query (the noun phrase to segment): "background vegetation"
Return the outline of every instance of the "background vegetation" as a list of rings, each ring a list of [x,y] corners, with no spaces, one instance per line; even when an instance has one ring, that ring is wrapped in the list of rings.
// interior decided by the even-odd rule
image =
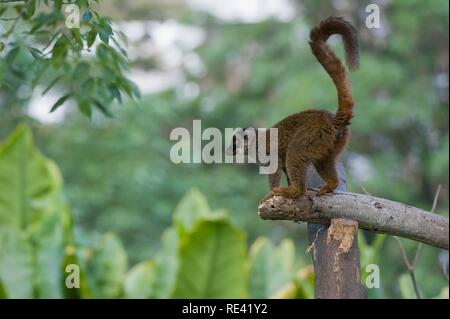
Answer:
[[[278,14],[265,14],[273,1],[261,2],[254,16],[230,0],[230,8],[217,9],[217,1],[74,1],[81,7],[82,29],[66,29],[62,0],[0,4],[0,171],[0,297],[271,297],[312,298],[313,280],[305,225],[260,221],[256,214],[257,203],[267,191],[266,179],[252,165],[174,164],[169,160],[169,132],[176,127],[191,127],[193,119],[201,119],[203,127],[267,127],[287,115],[311,107],[335,110],[336,98],[332,82],[311,55],[307,42],[308,29],[326,16],[335,15],[349,17],[361,33],[361,70],[351,75],[357,104],[351,143],[343,159],[347,168],[349,191],[362,192],[362,186],[372,194],[430,210],[438,184],[442,186],[436,213],[448,216],[448,1],[438,0],[428,2],[416,0],[380,1],[382,28],[369,30],[364,26],[366,4],[378,1],[282,1]],[[400,250],[392,238],[364,233],[360,237],[363,270],[367,263],[378,263],[381,271],[381,288],[368,291],[372,298],[414,297]],[[443,252],[433,247],[423,247],[415,274],[424,297],[448,296],[448,283],[438,258]],[[81,266],[82,281],[80,290],[64,289],[65,265],[75,262]],[[416,242],[402,241],[410,255],[415,252]],[[341,54],[340,42],[332,40]]]

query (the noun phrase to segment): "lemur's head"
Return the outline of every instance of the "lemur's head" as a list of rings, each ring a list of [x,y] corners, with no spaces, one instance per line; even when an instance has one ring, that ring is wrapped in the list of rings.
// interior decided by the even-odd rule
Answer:
[[[231,143],[226,150],[226,154],[230,156],[235,156],[241,154],[247,156],[249,155],[249,150],[256,149],[257,136],[257,132],[255,128],[249,128],[239,129],[237,133],[233,135]]]
[[[273,174],[278,169],[278,149],[277,130],[274,134],[271,128],[270,130],[261,128],[257,129],[253,128],[245,128],[237,131],[232,138],[231,143],[226,150],[226,155],[236,157],[238,163],[244,163],[240,161],[243,160],[249,163],[254,163],[264,167],[262,173],[263,174]],[[269,140],[273,138],[273,142]]]

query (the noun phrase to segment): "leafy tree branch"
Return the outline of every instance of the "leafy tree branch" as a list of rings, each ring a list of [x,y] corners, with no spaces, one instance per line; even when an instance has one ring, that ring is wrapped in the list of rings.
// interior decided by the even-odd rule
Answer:
[[[0,85],[11,92],[16,92],[18,85],[26,84],[33,89],[43,85],[43,95],[51,91],[60,93],[60,97],[49,110],[54,111],[71,99],[81,112],[90,117],[94,108],[108,116],[112,115],[109,107],[114,101],[122,103],[123,97],[138,98],[140,94],[137,86],[126,77],[129,62],[125,48],[126,39],[123,33],[115,29],[110,19],[97,12],[94,8],[101,0],[47,1],[28,0],[30,1],[0,1],[8,5],[0,6],[0,48],[6,61],[3,74],[0,78]],[[68,4],[76,5],[76,11],[66,10]]]

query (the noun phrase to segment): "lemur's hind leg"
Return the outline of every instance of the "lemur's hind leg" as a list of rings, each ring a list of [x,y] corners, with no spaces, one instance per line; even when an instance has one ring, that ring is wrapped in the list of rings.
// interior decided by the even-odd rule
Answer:
[[[325,183],[319,190],[317,194],[319,196],[324,194],[333,192],[339,185],[339,179],[337,171],[335,165],[335,157],[330,155],[330,156],[322,160],[316,161],[314,162],[314,166],[318,173]]]
[[[301,196],[305,194],[306,190],[306,176],[307,170],[310,164],[309,160],[301,155],[291,151],[290,153],[288,150],[286,161],[286,173],[289,184],[287,187],[276,187],[272,190],[274,194],[289,198],[296,199]]]

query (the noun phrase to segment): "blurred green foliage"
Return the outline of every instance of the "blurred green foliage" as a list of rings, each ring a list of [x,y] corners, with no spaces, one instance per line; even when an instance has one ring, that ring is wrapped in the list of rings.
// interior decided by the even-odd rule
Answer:
[[[72,241],[73,229],[69,212],[60,197],[61,181],[58,168],[49,160],[40,155],[33,145],[29,129],[21,125],[0,148],[0,172],[18,172],[19,178],[4,173],[0,178],[0,187],[2,191],[0,214],[2,221],[0,232],[0,281],[2,285],[2,296],[9,298],[59,298],[63,297],[94,298],[171,298],[244,298],[249,296],[266,299],[293,280],[294,249],[292,241],[286,240],[275,250],[265,237],[259,239],[250,247],[251,257],[247,257],[247,245],[244,233],[231,223],[225,211],[213,211],[209,208],[205,197],[194,189],[183,198],[173,215],[173,226],[166,231],[163,247],[154,260],[144,261],[128,270],[127,255],[120,240],[114,234],[106,234],[92,247],[74,246]],[[65,288],[66,268],[69,264],[79,265],[83,278],[80,283],[83,287],[74,295],[69,294],[70,288]]]
[[[25,126],[21,126],[0,146],[0,280],[8,298],[29,298],[33,296],[43,298],[61,298],[63,294],[61,284],[63,276],[62,269],[66,246],[71,244],[72,239],[71,234],[67,231],[71,226],[71,218],[67,207],[61,197],[62,180],[58,169],[55,163],[45,158],[34,148],[30,131]]]
[[[37,77],[39,60],[27,53],[16,56],[12,65],[7,58],[15,42],[5,42],[0,61],[0,138],[5,138],[21,122],[28,123],[34,134],[37,146],[58,163],[65,181],[65,188],[56,192],[65,196],[73,218],[65,245],[78,247],[64,258],[82,264],[86,291],[77,292],[79,296],[169,297],[187,295],[186,286],[174,287],[181,265],[202,259],[196,239],[217,228],[224,237],[232,236],[240,249],[232,252],[240,278],[247,276],[246,286],[232,292],[246,297],[261,294],[283,297],[311,297],[313,275],[306,266],[311,261],[305,250],[308,245],[305,225],[278,222],[263,222],[256,215],[257,203],[267,191],[267,183],[252,165],[185,164],[177,166],[169,161],[170,131],[176,127],[191,128],[193,119],[202,119],[202,127],[267,127],[288,115],[311,107],[335,110],[336,98],[332,82],[311,54],[307,44],[307,35],[310,28],[323,18],[332,15],[341,15],[352,19],[360,33],[361,49],[361,68],[351,76],[356,103],[351,142],[343,158],[347,168],[349,191],[362,192],[361,185],[372,194],[429,210],[438,184],[443,186],[436,213],[448,215],[448,2],[444,0],[429,2],[417,0],[380,1],[383,29],[371,31],[364,26],[366,4],[379,1],[346,1],[347,6],[338,6],[332,1],[293,1],[298,14],[290,22],[271,19],[253,23],[227,21],[187,7],[180,1],[165,5],[158,1],[138,1],[134,4],[111,0],[108,5],[94,10],[129,20],[140,17],[162,20],[176,17],[180,23],[201,28],[206,34],[205,41],[194,50],[181,47],[182,56],[198,57],[204,71],[194,72],[185,62],[177,68],[183,81],[160,93],[143,96],[137,109],[132,102],[124,101],[125,107],[119,107],[111,91],[95,91],[102,99],[113,119],[92,114],[91,122],[78,113],[68,112],[62,122],[50,123],[40,122],[29,116],[30,90],[23,90],[23,84],[35,82],[45,88],[60,74],[64,76],[52,90],[63,96],[68,88],[81,88],[81,79],[89,80],[95,70],[100,72],[99,83],[108,85],[112,79],[107,71],[112,61],[97,55],[84,56],[77,64],[66,58],[61,63],[70,65],[69,69],[56,66],[42,57],[36,56],[53,69],[48,76]],[[360,234],[362,281],[366,276],[365,265],[379,263],[381,274],[381,289],[368,291],[371,298],[410,297],[405,267],[400,251],[391,238],[365,233]],[[439,249],[424,246],[415,272],[424,297],[444,296],[448,283],[442,273],[438,260]],[[23,228],[19,233],[7,235],[18,252],[18,264],[26,264],[30,247],[28,235]],[[10,272],[0,266],[0,296],[10,293],[12,276],[3,277]],[[295,242],[295,261],[278,261],[277,257],[290,250],[282,240],[287,237]],[[78,63],[88,63],[90,72],[78,71],[84,75],[72,78]],[[27,37],[20,46],[25,49],[36,42],[45,45],[45,40]],[[262,269],[251,268],[253,259],[272,260]],[[148,59],[155,71],[165,71],[150,51]],[[242,258],[243,243],[242,232],[246,235],[251,251]],[[282,265],[276,276],[268,278],[264,274],[277,265]],[[404,240],[406,251],[413,254],[417,243]],[[0,176],[13,180],[18,179],[5,169],[0,169]],[[13,65],[22,70],[23,79],[9,71]],[[77,90],[72,97],[80,99],[91,91]],[[206,295],[203,285],[192,290],[197,296]],[[8,203],[16,192],[7,184]],[[331,40],[331,44],[341,57],[342,47]],[[131,67],[142,68],[142,61],[130,61]],[[105,278],[98,273],[97,267],[106,267]],[[68,296],[74,292],[60,291],[53,294]],[[31,292],[29,287],[18,288],[20,292]],[[124,71],[129,66],[120,62],[120,70]],[[111,264],[116,262],[120,269],[111,269]],[[197,94],[188,94],[193,86]],[[59,258],[61,253],[48,252]]]

